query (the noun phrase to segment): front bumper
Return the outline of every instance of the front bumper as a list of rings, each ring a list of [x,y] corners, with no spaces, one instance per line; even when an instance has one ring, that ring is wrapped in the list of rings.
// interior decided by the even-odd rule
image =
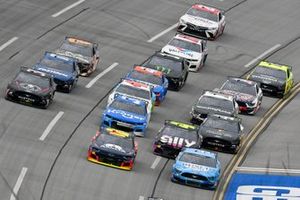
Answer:
[[[238,101],[237,102],[239,106],[239,109],[241,113],[254,114],[259,108],[259,104],[257,104],[253,106],[250,105],[244,102]]]
[[[202,144],[202,146],[207,148],[220,151],[229,152],[234,152],[239,148],[239,144],[234,144],[229,141],[227,141],[222,139],[210,137],[208,138],[204,138]]]
[[[47,105],[47,98],[45,97],[43,97],[33,94],[21,91],[14,91],[7,89],[5,97],[5,99],[15,102],[21,103],[22,104],[34,106],[43,107]]]
[[[173,182],[180,183],[186,185],[197,187],[201,187],[202,188],[204,187],[210,189],[215,189],[218,183],[217,181],[202,180],[191,178],[187,178],[189,177],[182,176],[182,173],[177,173],[173,171],[172,174],[171,179]]]
[[[189,71],[195,72],[199,70],[201,64],[201,60],[197,60],[195,59],[196,60],[189,59],[185,59],[187,60],[187,64],[189,68]]]
[[[206,27],[197,26],[193,24],[189,23],[184,24],[184,23],[179,22],[179,24],[177,30],[179,32],[189,35],[201,38],[208,39],[214,39],[217,35],[217,29],[210,29]]]
[[[261,88],[264,95],[274,96],[278,97],[277,96],[281,97],[284,96],[285,92],[285,88],[283,89],[279,88],[279,87],[267,84],[261,83]]]

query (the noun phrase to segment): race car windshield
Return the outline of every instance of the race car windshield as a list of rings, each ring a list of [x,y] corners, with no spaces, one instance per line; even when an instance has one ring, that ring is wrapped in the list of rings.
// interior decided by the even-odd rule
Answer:
[[[44,88],[48,88],[50,84],[49,78],[36,75],[22,72],[18,73],[14,80],[17,82],[24,83],[28,83],[39,86],[39,87]]]
[[[207,119],[203,124],[202,126],[204,127],[218,129],[216,130],[220,130],[236,133],[240,132],[239,131],[239,125],[237,121],[234,121],[215,118],[207,118]]]
[[[224,90],[229,90],[238,92],[253,95],[251,96],[256,96],[256,90],[254,86],[243,83],[233,82],[227,81],[221,89]]]
[[[129,76],[130,78],[142,81],[153,84],[157,85],[161,85],[162,83],[162,79],[160,77],[150,74],[141,73],[136,71],[132,71]]]
[[[67,63],[62,61],[56,60],[45,59],[47,58],[43,59],[40,63],[40,64],[50,68],[56,69],[69,72],[73,72],[74,70],[73,63]]]
[[[122,101],[115,100],[111,105],[111,107],[115,109],[119,109],[125,111],[138,114],[139,115],[145,115],[146,113],[145,107],[131,103],[127,103]]]
[[[131,139],[127,139],[120,137],[112,135],[106,134],[102,133],[104,134],[100,134],[96,139],[96,142],[98,146],[101,146],[106,144],[111,144],[116,146],[109,146],[107,145],[107,147],[111,147],[114,149],[114,150],[118,150],[125,153],[126,152],[130,152],[133,148],[133,143]],[[118,147],[118,146],[122,148],[116,148]],[[112,147],[116,147],[115,149]]]
[[[216,160],[213,158],[200,155],[189,153],[183,153],[179,160],[183,162],[199,165],[215,168],[216,166]]]
[[[209,96],[204,96],[197,102],[197,106],[200,107],[213,107],[218,108],[222,110],[228,111],[232,111],[233,109],[233,102],[225,99],[211,97]]]
[[[155,56],[154,55],[148,64],[155,67],[156,70],[164,72],[166,74],[168,74],[172,72],[173,71],[177,73],[181,73],[182,69],[182,65],[181,61],[178,61],[162,57]]]
[[[201,50],[200,45],[193,43],[182,40],[177,39],[173,39],[173,40],[169,42],[169,45],[174,46],[180,48],[181,48],[192,51],[196,52],[200,52],[201,54]]]
[[[275,77],[279,79],[284,80],[286,79],[286,73],[282,70],[280,70],[272,68],[258,66],[257,68],[256,66],[255,73],[257,74],[261,74]]]
[[[61,50],[68,51],[74,53],[79,54],[86,57],[92,57],[92,51],[91,47],[85,46],[81,46],[73,44],[63,43],[61,47],[60,48]]]
[[[119,85],[116,90],[116,92],[122,93],[125,94],[132,96],[133,96],[145,99],[149,99],[151,98],[150,95],[149,91],[141,89],[140,89],[133,87],[125,85]]]
[[[193,130],[184,129],[174,126],[166,125],[162,131],[162,135],[167,135],[172,137],[176,137],[175,136],[180,138],[189,139],[193,141],[197,141],[198,140],[198,136],[197,131]]]
[[[207,12],[193,8],[190,8],[187,13],[189,15],[190,15],[203,18],[213,21],[218,22],[218,15],[213,14],[209,12]]]

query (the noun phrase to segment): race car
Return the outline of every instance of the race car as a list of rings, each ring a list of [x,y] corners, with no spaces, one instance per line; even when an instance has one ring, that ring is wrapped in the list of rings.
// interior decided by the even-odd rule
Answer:
[[[186,34],[191,35],[197,37],[209,39],[213,40],[217,38],[218,36],[222,35],[225,28],[226,23],[225,21],[225,17],[222,12],[218,9],[203,5],[198,4],[194,4],[179,20],[177,31]]]
[[[206,61],[207,55],[208,55],[207,42],[206,40],[202,40],[197,38],[181,34],[178,34],[170,40],[167,45],[162,48],[161,52],[169,54],[180,57],[185,58],[190,71],[196,72],[197,71],[202,67],[203,67]]]
[[[221,166],[216,153],[211,152],[203,150],[192,148],[185,148],[179,154],[176,158],[175,163],[172,168],[172,172],[171,181],[175,182],[196,187],[204,187],[210,189],[215,189],[218,184],[220,176],[220,172]]]
[[[200,97],[196,103],[192,108],[192,110],[190,113],[192,117],[191,120],[192,123],[201,123],[208,115],[209,114],[217,114],[229,116],[236,117],[239,111],[239,109],[238,105],[235,100],[235,98],[231,95],[229,95],[214,91],[205,91]]]
[[[162,72],[152,69],[144,67],[138,66],[134,66],[133,70],[132,70],[127,74],[126,79],[132,80],[146,84],[152,87],[153,87],[153,91],[155,95],[155,105],[160,105],[160,104],[164,99],[167,93],[168,84],[168,80]]]
[[[233,153],[237,153],[240,148],[242,139],[244,138],[243,127],[240,118],[229,117],[220,115],[209,115],[200,126],[199,134],[201,135],[203,139],[202,143],[202,147],[206,147],[211,148],[215,150],[221,150]]]
[[[147,111],[149,114],[149,118],[150,116],[154,106],[153,107],[154,103],[156,97],[152,90],[152,88],[148,85],[142,83],[136,82],[132,80],[128,80],[124,79],[115,87],[111,93],[108,98],[108,104],[110,104],[116,97],[121,95],[133,98],[138,99],[145,102],[147,105]]]
[[[10,83],[8,84],[5,95],[5,99],[12,101],[19,102],[23,104],[36,106],[44,108],[47,108],[53,100],[56,86],[53,80],[53,77],[45,73],[25,67],[21,67],[20,70]]]
[[[250,73],[247,77],[248,80],[251,80],[256,82],[259,83],[264,95],[268,95],[280,97],[281,98],[288,94],[289,92],[292,88],[294,84],[294,80],[292,71],[292,67],[291,67],[287,65],[278,64],[265,61],[261,61]]]
[[[87,159],[92,162],[115,168],[126,170],[132,170],[134,164],[135,158],[137,154],[138,148],[137,142],[135,142],[134,136],[130,133],[125,132],[118,130],[110,128],[104,128],[100,129],[92,139],[92,141],[88,149]]]
[[[168,89],[172,89],[178,91],[184,86],[188,76],[189,71],[185,59],[175,56],[170,55],[160,52],[156,52],[155,54],[151,56],[145,61],[140,65],[142,66],[154,69],[160,71],[161,71],[165,74],[167,79],[168,79],[169,85]]]
[[[57,90],[68,92],[68,93],[72,91],[78,80],[78,68],[76,60],[75,59],[71,58],[50,52],[45,52],[44,56],[43,57],[33,68],[33,69],[47,73],[53,76],[54,77],[54,81],[56,84]]]
[[[198,127],[197,127],[193,125],[181,122],[170,120],[166,120],[164,125],[159,131],[154,140],[153,145],[153,150],[154,154],[155,154],[170,158],[175,158],[181,150],[182,148],[187,147],[200,148],[201,144],[201,139],[198,134]]]
[[[106,110],[103,112],[101,126],[114,128],[128,132],[132,132],[136,135],[141,137],[145,136],[146,128],[148,127],[149,119],[149,113],[147,113],[147,104],[143,101],[137,99],[124,96],[120,95],[114,99],[111,103],[107,105]]]
[[[98,44],[83,39],[72,37],[66,37],[62,44],[61,45],[56,51],[58,54],[66,56],[71,57],[77,60],[79,68],[79,74],[82,76],[88,76],[93,72],[95,71],[97,66],[100,59],[99,50]]]
[[[229,77],[222,86],[221,85],[220,91],[226,94],[229,94],[234,96],[237,103],[238,103],[240,112],[250,114],[255,114],[258,110],[259,109],[262,102],[263,94],[261,89],[257,83],[253,81],[247,80],[240,78],[233,77]]]

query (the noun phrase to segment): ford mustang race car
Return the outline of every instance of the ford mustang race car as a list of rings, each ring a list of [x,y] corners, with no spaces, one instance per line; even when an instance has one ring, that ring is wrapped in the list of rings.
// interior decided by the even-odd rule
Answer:
[[[33,68],[33,69],[47,73],[54,76],[54,81],[56,84],[57,90],[63,90],[61,91],[71,92],[71,91],[76,84],[78,79],[78,69],[77,63],[74,59],[49,52],[45,52],[44,56]]]
[[[226,24],[225,19],[225,17],[220,10],[210,7],[198,4],[195,4],[180,18],[178,28],[177,30],[180,32],[202,38],[213,39],[211,40],[216,39],[219,35],[223,34],[224,29]]]
[[[82,76],[87,76],[89,75],[96,70],[96,68],[100,59],[99,55],[98,44],[82,39],[71,37],[66,37],[64,41],[60,47],[56,51],[56,53],[76,59],[78,63],[80,74]]]
[[[178,57],[159,52],[156,52],[156,53],[148,58],[141,66],[147,67],[150,68],[161,71],[165,74],[167,79],[168,79],[169,85],[168,89],[173,89],[177,91],[178,91],[184,86],[188,76],[188,67],[186,63],[185,59]]]
[[[147,126],[148,128],[149,117],[149,113],[147,113],[147,104],[143,101],[137,99],[124,96],[120,95],[113,100],[110,105],[108,104],[106,109],[102,115],[102,126],[106,127],[110,127],[129,132],[133,132],[136,136],[144,136]]]
[[[175,158],[181,150],[182,148],[187,147],[200,148],[201,144],[201,139],[198,134],[198,127],[188,124],[180,122],[166,120],[164,125],[160,130],[156,136],[154,140],[153,146],[153,150],[154,154],[161,155],[170,158]]]
[[[265,61],[261,61],[255,68],[247,77],[248,80],[252,80],[259,83],[262,90],[264,94],[272,95],[282,97],[287,94],[288,94],[291,89],[292,89],[294,82],[292,71],[292,67],[285,65],[277,64]]]
[[[231,95],[229,95],[214,91],[205,91],[200,97],[197,102],[192,108],[191,115],[192,116],[191,121],[193,123],[200,123],[206,118],[208,114],[216,114],[230,116],[235,117],[238,113],[239,109],[238,105],[235,100],[235,98]]]
[[[263,96],[262,91],[258,84],[256,82],[239,78],[230,77],[222,86],[220,89],[223,93],[232,95],[234,96],[237,103],[238,103],[240,112],[244,112],[250,114],[255,114],[258,110],[261,104]]]
[[[179,154],[176,159],[175,163],[172,168],[172,174],[171,179],[173,182],[177,182],[182,184],[189,185],[197,187],[204,187],[210,189],[215,189],[218,184],[220,176],[220,163],[215,153],[198,149],[192,148],[185,148]]]
[[[189,36],[181,34],[177,34],[176,36],[171,39],[167,45],[162,48],[161,52],[169,54],[180,57],[185,58],[190,71],[197,71],[202,67],[204,66],[208,53],[207,45],[206,44],[206,40],[203,40]]]
[[[211,148],[217,150],[221,150],[228,151],[233,153],[237,153],[241,145],[241,141],[244,137],[243,130],[244,129],[241,123],[241,118],[236,118],[218,115],[209,115],[200,126],[199,132],[203,139],[202,146]]]
[[[38,106],[46,109],[53,100],[56,86],[51,75],[25,67],[21,67],[19,72],[14,78],[8,85],[6,90],[5,99],[22,103],[27,105],[31,105]]]
[[[166,95],[168,86],[168,81],[164,74],[160,71],[144,67],[138,66],[136,66],[127,74],[126,79],[128,79],[143,83],[151,86],[155,95],[155,105],[160,105],[160,104],[164,99]]]
[[[147,111],[149,114],[149,118],[152,111],[155,97],[155,95],[152,91],[152,88],[148,85],[131,80],[127,80],[125,79],[120,82],[113,90],[108,99],[108,104],[110,104],[116,97],[121,95],[137,99],[144,101],[147,105]]]
[[[92,162],[108,166],[125,170],[132,170],[137,152],[138,148],[137,149],[137,144],[134,139],[134,136],[130,133],[125,132],[118,130],[110,128],[104,128],[99,130],[93,138],[88,150],[88,154],[87,159]]]

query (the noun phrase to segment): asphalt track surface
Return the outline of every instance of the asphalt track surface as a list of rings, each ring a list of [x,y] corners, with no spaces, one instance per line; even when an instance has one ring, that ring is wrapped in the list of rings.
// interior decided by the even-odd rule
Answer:
[[[204,90],[219,87],[227,76],[240,76],[250,69],[243,66],[277,44],[283,44],[298,37],[300,33],[299,9],[300,4],[298,0],[251,0],[246,1],[230,0],[219,1],[213,0],[203,1],[226,11],[227,25],[224,35],[215,41],[208,42],[209,54],[206,66],[198,73],[190,73],[186,86],[179,92],[169,92],[165,101],[153,112],[146,138],[138,138],[139,150],[134,169],[130,172],[118,170],[90,163],[86,159],[87,146],[99,125],[101,114],[106,105],[106,95],[110,90],[127,72],[133,64],[140,63],[170,40],[175,33],[174,29],[149,44],[147,40],[176,23],[178,19],[195,1],[155,0],[151,1],[129,0],[86,1],[54,18],[52,15],[77,1],[64,1],[12,0],[8,1],[0,0],[0,46],[15,37],[19,38],[0,52],[0,87],[3,95],[0,99],[0,199],[9,199],[23,167],[28,168],[18,191],[18,200],[33,200],[37,199],[54,200],[94,199],[109,200],[142,200],[149,196],[159,196],[168,200],[195,199],[211,199],[214,192],[170,183],[170,171],[173,161],[163,158],[153,167],[156,156],[152,155],[151,146],[153,137],[165,119],[188,121],[190,108]],[[46,110],[38,109],[6,101],[3,97],[7,83],[15,74],[21,65],[31,66],[43,55],[44,50],[54,50],[61,42],[66,35],[74,35],[100,42],[101,52],[101,61],[96,72],[90,78],[81,78],[77,87],[70,94],[56,93],[54,103]],[[268,60],[293,65],[295,80],[298,81],[300,76],[299,63],[299,41],[297,40],[290,45],[271,56]],[[246,134],[277,99],[265,97],[262,106],[256,116],[242,116]],[[85,86],[91,79],[116,61],[119,65],[102,77],[89,90]],[[38,139],[59,111],[64,111],[63,115],[43,142]],[[219,153],[219,157],[224,168],[233,155]],[[288,137],[278,133],[278,137]]]

